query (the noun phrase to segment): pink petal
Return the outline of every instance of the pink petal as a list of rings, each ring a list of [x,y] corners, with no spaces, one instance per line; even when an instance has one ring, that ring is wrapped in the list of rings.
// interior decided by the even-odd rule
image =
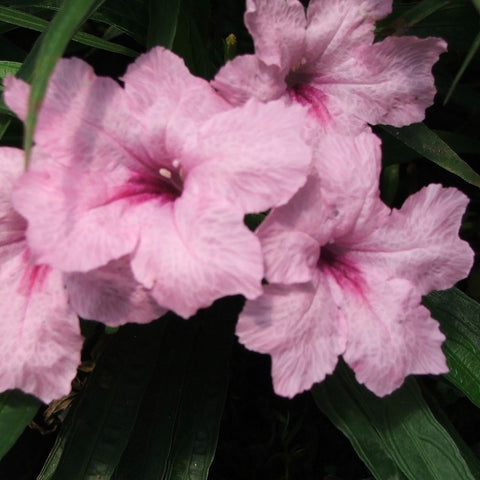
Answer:
[[[220,69],[211,84],[219,93],[224,98],[232,105],[236,106],[245,104],[252,97],[264,102],[280,98],[285,93],[286,87],[284,79],[284,73],[279,70],[275,65],[267,65],[255,55],[241,55],[230,61]]]
[[[188,142],[185,148],[184,167],[188,173],[185,188],[200,188],[214,192],[223,198],[227,198],[246,213],[251,212],[259,212],[287,202],[305,181],[311,160],[311,150],[302,137],[302,127],[306,121],[306,112],[297,105],[286,106],[283,101],[270,102],[267,106],[253,99],[242,107],[233,109],[215,116],[204,124],[195,138]]]
[[[8,107],[23,121],[25,120],[28,108],[28,100],[30,92],[30,87],[26,82],[11,75],[7,75],[5,78],[3,83],[4,87],[4,100]]]
[[[47,403],[70,392],[70,383],[76,373],[82,342],[77,317],[69,305],[60,273],[52,270],[46,266],[35,266],[29,261],[30,255],[25,242],[26,221],[13,209],[10,198],[15,181],[22,174],[24,156],[22,151],[11,148],[0,148],[0,255],[0,302],[3,306],[0,318],[0,338],[2,342],[0,350],[0,391],[17,388],[33,394]]]
[[[328,75],[332,66],[342,63],[350,57],[353,49],[362,44],[372,44],[374,39],[374,31],[375,21],[384,17],[390,13],[392,6],[392,0],[310,0],[307,12],[306,55],[308,63],[318,63],[317,73]]]
[[[173,155],[180,156],[184,140],[193,134],[206,119],[231,107],[218,95],[207,81],[191,74],[180,57],[161,47],[156,47],[138,58],[128,69],[123,78],[125,85],[125,94],[130,116],[134,118],[133,127],[148,152],[148,156],[153,159],[169,157]]]
[[[310,388],[315,383],[323,380],[327,374],[333,373],[339,354],[343,353],[346,339],[345,327],[340,311],[330,297],[328,288],[316,291],[311,283],[293,286],[271,285],[264,287],[264,294],[257,299],[247,302],[243,311],[240,315],[236,332],[241,343],[251,350],[270,354],[272,358],[272,377],[276,393],[283,396],[291,397]]]
[[[132,122],[132,115],[125,101],[123,89],[112,79],[105,77],[97,77],[90,66],[78,58],[59,60],[50,80],[46,95],[41,108],[35,132],[35,142],[46,153],[60,163],[90,170],[109,168],[114,164],[121,162],[142,173],[158,169],[156,162],[149,155],[142,143],[142,138],[138,132],[143,130],[136,122]],[[29,94],[29,87],[20,80],[13,79],[6,87],[5,96],[12,104],[12,108]]]
[[[147,217],[140,238],[138,247],[133,255],[132,266],[135,277],[150,290],[152,295],[162,307],[169,309],[186,318],[190,317],[200,308],[209,306],[214,300],[227,295],[242,294],[249,298],[254,298],[260,294],[263,269],[259,242],[243,223],[243,214],[215,198],[210,198],[205,190],[196,194],[186,191],[173,203],[167,204],[160,208],[150,204],[151,219]]]
[[[439,55],[445,51],[446,45],[443,40],[435,38],[420,39],[415,37],[390,37],[376,44],[359,46],[353,55],[341,62],[337,60],[327,69],[322,63],[325,74],[312,80],[312,84],[323,92],[329,99],[335,109],[341,109],[344,113],[335,121],[342,129],[353,128],[358,129],[361,122],[390,124],[397,127],[424,120],[425,109],[432,104],[435,93],[434,80],[431,70]]]
[[[347,295],[343,307],[348,322],[348,340],[344,358],[355,372],[357,380],[365,385],[378,396],[387,395],[400,386],[408,374],[421,372],[438,374],[448,371],[441,348],[444,337],[438,330],[438,325],[430,318],[428,310],[420,305],[421,297],[415,290],[412,284],[405,280],[385,277],[384,274],[368,269],[363,272],[367,283],[362,295]]]
[[[319,174],[322,197],[323,209],[328,211],[327,217],[333,225],[333,229],[328,229],[330,238],[336,238],[345,235],[351,235],[352,231],[361,230],[363,225],[373,221],[378,224],[380,217],[388,212],[387,208],[379,204],[379,188],[378,184],[381,166],[381,157],[380,140],[370,131],[366,131],[354,137],[331,134],[318,136],[317,144],[314,148],[314,164]]]
[[[131,252],[136,244],[141,220],[135,209],[136,203],[143,201],[141,190],[137,196],[133,186],[125,188],[132,174],[120,165],[112,166],[104,171],[88,171],[73,165],[66,167],[41,154],[38,149],[33,152],[32,167],[20,178],[13,194],[14,207],[28,220],[27,238],[36,263],[45,263],[66,271],[88,271]]]
[[[103,267],[84,273],[73,273],[65,275],[65,283],[73,309],[83,318],[99,321],[111,326],[118,326],[129,322],[140,323],[147,323],[165,314],[166,310],[158,305],[147,290],[134,278],[131,270],[129,257],[123,257],[118,260],[113,260]]]
[[[265,64],[278,66],[283,70],[287,70],[301,59],[304,47],[306,19],[304,8],[298,0],[248,0],[245,16],[245,23],[254,40],[256,53]]]
[[[3,147],[0,150],[0,248],[15,243],[25,238],[26,221],[13,208],[11,201],[12,190],[15,182],[24,170],[24,151],[15,148]]]
[[[429,185],[408,198],[400,210],[393,210],[386,223],[371,230],[371,234],[354,248],[358,251],[355,255],[358,260],[381,268],[398,277],[407,279],[418,287],[421,294],[426,294],[433,290],[447,289],[467,276],[473,263],[473,252],[467,243],[459,238],[458,233],[468,200],[465,195],[453,188],[443,188],[439,185]]]
[[[328,214],[322,215],[328,209],[323,209],[320,180],[316,174],[312,174],[308,177],[307,182],[287,204],[281,207],[273,209],[257,230],[256,233],[261,243],[264,257],[265,277],[271,283],[279,283],[288,284],[308,282],[313,278],[320,252],[320,245],[332,234]]]
[[[0,277],[0,296],[2,303],[9,306],[3,309],[0,325],[0,336],[2,343],[0,350],[0,391],[17,388],[34,395],[47,403],[70,392],[70,383],[75,376],[77,367],[80,362],[80,352],[83,340],[81,336],[77,317],[69,305],[60,273],[45,266],[33,266],[28,263],[26,251],[23,247],[19,252],[8,260],[3,259]]]

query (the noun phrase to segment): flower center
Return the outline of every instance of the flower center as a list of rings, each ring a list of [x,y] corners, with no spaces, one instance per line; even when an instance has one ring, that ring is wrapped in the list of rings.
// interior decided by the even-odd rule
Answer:
[[[354,291],[359,294],[363,294],[365,282],[361,272],[353,260],[349,259],[346,255],[344,250],[333,244],[322,246],[317,264],[318,267],[323,274],[328,275],[333,278],[340,287],[345,290]]]
[[[326,125],[331,119],[331,117],[327,107],[326,108],[327,99],[326,95],[319,89],[308,84],[304,84],[300,83],[288,88],[288,92],[291,99],[308,108],[310,113],[323,125]]]
[[[184,183],[184,172],[179,160],[175,159],[171,162],[171,166],[167,166],[161,167],[158,171],[161,180],[166,188],[176,195],[174,196],[179,196],[182,194]]]

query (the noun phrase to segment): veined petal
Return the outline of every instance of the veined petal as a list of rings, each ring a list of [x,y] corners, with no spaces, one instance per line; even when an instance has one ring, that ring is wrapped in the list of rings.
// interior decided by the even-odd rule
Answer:
[[[201,308],[209,306],[214,300],[227,295],[242,294],[249,298],[254,298],[261,293],[261,280],[263,276],[262,260],[259,242],[243,223],[243,213],[230,205],[210,197],[206,191],[194,193],[186,191],[174,202],[152,210],[152,220],[146,223],[142,230],[138,247],[132,257],[132,269],[136,278],[150,290],[152,295],[162,307],[172,310],[183,317],[188,318]]]
[[[15,148],[3,147],[0,150],[0,248],[24,240],[25,236],[25,231],[27,224],[24,218],[19,215],[14,209],[11,200],[12,191],[14,184],[23,171],[24,165],[24,155],[23,151]],[[0,256],[8,251],[3,248],[0,252]]]
[[[0,326],[0,336],[2,344],[0,350],[0,391],[17,388],[34,395],[47,403],[70,392],[70,384],[75,376],[80,359],[80,353],[83,340],[80,334],[78,318],[69,305],[60,272],[52,270],[46,266],[34,266],[29,263],[27,249],[23,249],[18,254],[3,262],[0,271],[0,295],[3,304],[9,307],[2,310]]]
[[[332,300],[327,284],[316,290],[312,283],[287,286],[279,285],[268,285],[264,287],[264,293],[257,299],[248,301],[239,317],[236,333],[241,343],[251,350],[269,354],[272,358],[272,377],[276,393],[283,396],[291,397],[310,388],[315,383],[323,380],[327,374],[333,373],[338,357],[345,349],[346,331],[341,312]]]
[[[444,337],[440,332],[436,323],[430,317],[428,310],[420,305],[421,297],[410,282],[402,279],[390,278],[372,269],[364,268],[363,274],[366,280],[366,286],[363,290],[363,295],[352,295],[346,296],[343,308],[348,324],[348,340],[344,358],[354,371],[359,382],[364,384],[372,391],[379,396],[387,395],[400,386],[407,375],[418,372],[435,374],[444,373],[448,371],[441,347]]]
[[[328,68],[321,66],[326,73],[312,80],[312,84],[321,90],[337,108],[344,112],[337,120],[337,124],[343,129],[358,129],[359,121],[375,124],[380,123],[401,126],[424,120],[425,109],[431,105],[435,94],[434,79],[431,72],[433,64],[438,60],[440,54],[446,50],[446,44],[443,40],[435,38],[397,37],[389,37],[381,42],[357,47],[350,56],[341,62],[337,60]]]
[[[131,115],[124,101],[122,88],[112,79],[105,77],[97,77],[90,65],[77,58],[59,60],[52,76],[39,115],[34,137],[36,145],[40,146],[43,151],[55,158],[57,162],[67,165],[74,164],[76,168],[92,170],[101,169],[113,163],[122,162],[135,166],[140,171],[148,167],[148,159],[131,125]],[[21,93],[24,96],[29,94],[29,87],[20,80],[12,79],[6,86],[5,99],[14,103],[21,101],[15,97]]]
[[[219,71],[215,77],[211,82],[212,86],[218,91],[220,95],[232,105],[236,106],[245,104],[250,98],[256,98],[261,101],[266,102],[280,98],[285,93],[286,87],[284,78],[285,76],[276,65],[267,65],[255,55],[241,55],[226,63]]]
[[[230,108],[229,104],[219,95],[206,80],[192,75],[181,58],[163,47],[157,47],[139,57],[128,68],[122,79],[125,83],[125,95],[129,113],[134,119],[131,126],[140,138],[152,161],[164,158],[173,158],[180,155],[186,138],[194,134],[201,124],[213,115]]]
[[[473,250],[458,235],[462,218],[469,200],[464,194],[453,188],[444,188],[440,185],[429,185],[407,199],[400,210],[393,210],[384,225],[378,225],[370,234],[355,246],[355,257],[362,262],[385,270],[398,277],[406,279],[415,284],[421,294],[426,294],[433,290],[439,290],[448,288],[467,276],[473,263]]]
[[[268,65],[276,65],[282,70],[287,70],[301,59],[304,50],[306,19],[304,7],[298,0],[247,0],[247,9],[245,15],[245,23],[254,40],[256,52],[260,59]]]
[[[352,54],[352,50],[362,44],[372,44],[374,39],[374,29],[375,21],[384,17],[389,14],[392,8],[392,0],[310,0],[307,12],[306,55],[308,63],[313,65],[317,64],[318,73],[327,74],[334,65],[344,62]]]
[[[119,164],[112,166],[104,171],[87,171],[72,165],[67,167],[43,155],[38,149],[34,149],[31,168],[19,180],[13,193],[13,202],[16,209],[28,220],[27,237],[29,245],[36,263],[48,264],[65,271],[87,271],[105,264],[109,261],[129,253],[136,247],[140,220],[135,208],[146,197],[144,185],[127,184],[132,174]]]
[[[131,270],[129,257],[125,256],[117,260],[113,260],[103,267],[84,273],[76,273],[65,274],[64,280],[72,307],[82,318],[99,321],[110,326],[119,326],[129,322],[140,323],[147,323],[165,314],[166,310],[158,305],[149,292],[135,279]]]
[[[23,121],[26,119],[28,107],[28,100],[30,92],[30,87],[26,82],[11,75],[7,75],[3,81],[4,91],[3,97],[5,102],[10,109]]]
[[[227,199],[246,213],[259,212],[286,203],[304,183],[311,163],[311,150],[302,138],[303,126],[307,118],[306,113],[300,106],[294,105],[286,106],[282,100],[265,105],[253,99],[242,107],[233,109],[217,115],[205,123],[199,131],[196,138],[188,142],[185,148],[184,166],[187,171],[186,188],[207,190]]]

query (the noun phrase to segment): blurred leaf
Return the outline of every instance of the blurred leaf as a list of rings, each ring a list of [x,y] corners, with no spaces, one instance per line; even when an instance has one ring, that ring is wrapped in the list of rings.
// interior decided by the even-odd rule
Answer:
[[[160,45],[170,49],[172,48],[177,29],[178,17],[182,0],[149,0],[148,4],[149,8],[149,21],[147,33],[147,48]]]
[[[0,6],[0,20],[12,23],[18,26],[42,32],[48,27],[49,22],[39,17],[23,12]],[[121,45],[114,43],[84,32],[80,32],[73,35],[72,40],[81,44],[108,51],[132,57],[138,56],[137,52]]]
[[[442,330],[447,338],[443,346],[450,370],[446,378],[458,388],[475,404],[480,408],[480,305],[455,287],[446,291],[434,292],[423,298],[423,303],[430,309],[432,316],[440,322]]]
[[[335,374],[313,388],[312,392],[317,405],[344,434],[348,437],[357,453],[378,480],[404,479],[415,480],[475,480],[460,452],[458,447],[447,432],[435,418],[424,400],[414,379],[408,379],[402,387],[388,397],[379,398],[357,383],[351,372],[342,363]]]
[[[210,59],[209,50],[210,1],[206,0],[182,0],[180,11],[178,16],[177,31],[173,45],[172,50],[184,59],[185,63],[193,74],[209,79],[213,75],[214,71],[213,65]]]
[[[67,45],[78,29],[88,17],[104,0],[69,0],[64,2],[58,12],[50,23],[46,31],[39,50],[35,65],[32,86],[30,94],[27,115],[25,123],[24,146],[26,157],[26,165],[28,165],[30,153],[33,142],[33,135],[39,110],[47,88],[48,81],[57,61],[63,53]]]
[[[110,2],[96,11],[90,16],[90,20],[100,22],[112,27],[116,28],[136,40],[140,45],[144,45],[144,40],[147,21],[146,9],[142,0],[117,0],[109,6]],[[47,10],[59,11],[58,10],[62,2],[59,0],[17,0],[15,3],[15,8],[24,8],[29,9],[33,7],[40,7]]]
[[[460,79],[463,75],[468,66],[475,56],[477,52],[480,47],[480,31],[474,40],[463,62],[452,83],[452,84],[445,97],[443,104],[444,106],[448,102]]]
[[[62,428],[55,445],[37,480],[70,480],[90,478],[100,480],[109,480],[127,444],[144,394],[153,370],[158,349],[158,342],[164,329],[164,322],[158,321],[145,326],[129,325],[122,327],[118,333],[106,336],[106,345],[84,390],[80,395]]]
[[[39,400],[29,395],[23,393],[17,390],[10,390],[0,395],[0,460],[4,456],[13,445],[33,418],[41,404]]]
[[[398,140],[414,150],[422,156],[428,159],[448,171],[458,176],[470,184],[480,187],[480,176],[464,161],[443,141],[431,130],[422,123],[418,123],[402,128],[398,128],[387,126],[381,126],[382,129],[389,133]]]
[[[400,171],[398,164],[392,164],[382,169],[381,178],[381,197],[384,203],[390,206],[392,206],[396,195],[398,190],[400,179],[399,175]]]
[[[0,80],[3,80],[8,74],[13,75],[17,73],[20,68],[22,64],[20,62],[4,61],[0,61]]]
[[[234,326],[238,310],[237,300],[226,299],[220,301],[187,322],[177,319],[171,319],[165,336],[159,346],[160,353],[155,370],[138,416],[135,428],[121,462],[112,480],[138,480],[176,479],[206,480],[215,452],[229,379],[229,364]]]
[[[472,1],[474,5],[477,9],[479,12],[480,14],[480,0],[472,0]]]
[[[409,9],[404,13],[397,18],[397,21],[401,19],[402,22],[405,27],[408,28],[418,23],[431,15],[435,12],[452,3],[452,0],[422,0]]]

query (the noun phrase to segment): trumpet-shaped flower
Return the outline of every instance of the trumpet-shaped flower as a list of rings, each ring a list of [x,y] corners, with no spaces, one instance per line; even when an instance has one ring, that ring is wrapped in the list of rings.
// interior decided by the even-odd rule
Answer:
[[[272,211],[257,231],[264,252],[267,284],[261,297],[247,302],[239,320],[237,331],[240,341],[250,349],[271,355],[273,384],[277,393],[291,397],[323,379],[334,370],[340,354],[352,368],[358,380],[378,395],[383,396],[400,386],[407,374],[443,373],[448,370],[441,348],[444,337],[427,309],[421,305],[421,297],[432,290],[448,288],[467,275],[473,260],[473,251],[457,235],[468,199],[456,189],[430,185],[407,199],[400,210],[390,210],[379,200],[378,179],[380,167],[379,140],[369,132],[355,137],[329,135],[320,141],[321,155],[316,166],[321,175],[312,174],[305,185],[288,204]]]
[[[435,91],[431,68],[446,47],[444,40],[434,38],[390,37],[374,44],[374,32],[375,21],[384,17],[391,11],[392,0],[311,0],[306,11],[299,0],[247,0],[245,22],[254,40],[256,54],[239,56],[225,65],[214,78],[213,85],[231,104],[240,104],[252,96],[265,101],[287,96],[307,107],[322,125],[340,128],[345,132],[358,132],[368,124],[380,123],[401,126],[420,121],[424,118],[425,109],[432,104]]]
[[[312,153],[300,135],[306,116],[302,108],[279,101],[266,105],[253,99],[240,108],[233,108],[214,91],[207,81],[191,75],[180,58],[160,47],[138,58],[123,77],[124,89],[111,79],[96,76],[88,65],[79,59],[61,60],[53,76],[39,116],[32,166],[19,183],[14,196],[15,207],[28,219],[27,237],[35,260],[71,272],[85,272],[130,255],[133,277],[149,290],[159,305],[186,317],[224,295],[243,293],[248,299],[260,295],[263,270],[259,240],[243,224],[243,214],[285,204],[305,181]],[[5,101],[21,118],[25,116],[28,88],[22,81],[10,77],[5,80]]]
[[[5,147],[0,149],[0,295],[2,302],[0,319],[0,336],[2,344],[0,350],[0,391],[17,388],[34,395],[47,403],[70,392],[70,383],[75,376],[83,340],[81,336],[77,316],[69,304],[61,273],[45,265],[34,265],[25,239],[26,221],[12,208],[11,195],[14,183],[23,171],[23,151]]]

